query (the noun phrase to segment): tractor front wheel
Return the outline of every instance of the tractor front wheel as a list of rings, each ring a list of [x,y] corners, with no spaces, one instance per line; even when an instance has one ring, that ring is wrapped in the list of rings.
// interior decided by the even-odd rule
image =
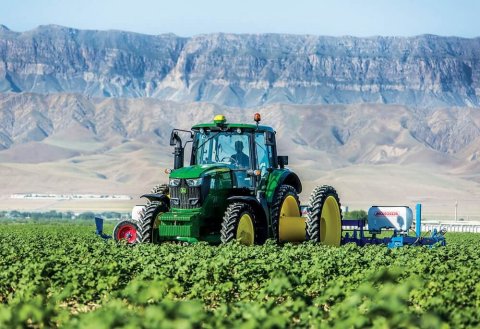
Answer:
[[[249,204],[241,202],[236,202],[229,205],[224,215],[221,230],[221,240],[223,244],[237,239],[241,244],[248,245],[252,245],[256,243],[258,239],[256,236],[257,226],[255,213],[253,209]]]
[[[129,244],[134,244],[136,241],[138,233],[138,227],[136,223],[128,220],[126,220],[118,223],[115,227],[113,232],[113,236],[116,242],[117,241],[125,241]]]
[[[168,206],[164,202],[158,201],[154,201],[148,204],[147,204],[140,218],[138,223],[139,229],[135,240],[139,243],[154,243],[158,242],[158,235],[156,231],[158,227],[159,222],[157,218],[160,213],[168,212]]]
[[[341,241],[342,226],[341,221],[342,217],[339,198],[335,189],[332,186],[324,185],[314,189],[310,197],[306,222],[306,239],[310,241],[318,242],[322,244],[329,245],[339,246]]]

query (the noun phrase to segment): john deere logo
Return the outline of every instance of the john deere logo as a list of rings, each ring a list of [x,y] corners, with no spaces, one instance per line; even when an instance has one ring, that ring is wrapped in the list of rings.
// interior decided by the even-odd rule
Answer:
[[[185,188],[181,188],[180,191],[181,194],[186,194],[187,193],[187,189]]]

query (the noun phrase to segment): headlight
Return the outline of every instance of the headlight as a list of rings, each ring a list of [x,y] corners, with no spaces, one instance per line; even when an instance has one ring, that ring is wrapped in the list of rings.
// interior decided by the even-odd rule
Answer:
[[[188,186],[191,187],[197,187],[201,185],[202,183],[203,178],[202,180],[202,178],[198,178],[196,179],[187,179],[186,181]]]
[[[169,182],[169,186],[175,187],[179,185],[181,180],[177,178],[178,179],[170,179]]]

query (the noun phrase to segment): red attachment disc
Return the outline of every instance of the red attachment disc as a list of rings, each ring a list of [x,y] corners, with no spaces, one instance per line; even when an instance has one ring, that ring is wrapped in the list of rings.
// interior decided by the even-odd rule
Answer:
[[[136,227],[133,224],[129,223],[125,223],[119,227],[117,231],[117,233],[115,237],[115,240],[119,241],[121,240],[125,240],[129,243],[135,243],[136,239],[137,231]]]

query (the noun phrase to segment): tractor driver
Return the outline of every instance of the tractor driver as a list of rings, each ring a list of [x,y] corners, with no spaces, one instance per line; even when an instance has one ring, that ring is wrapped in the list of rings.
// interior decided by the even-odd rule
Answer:
[[[248,168],[249,166],[249,158],[243,151],[244,146],[242,141],[236,141],[235,144],[235,149],[237,153],[232,155],[231,157],[234,161],[235,164],[242,168]]]

